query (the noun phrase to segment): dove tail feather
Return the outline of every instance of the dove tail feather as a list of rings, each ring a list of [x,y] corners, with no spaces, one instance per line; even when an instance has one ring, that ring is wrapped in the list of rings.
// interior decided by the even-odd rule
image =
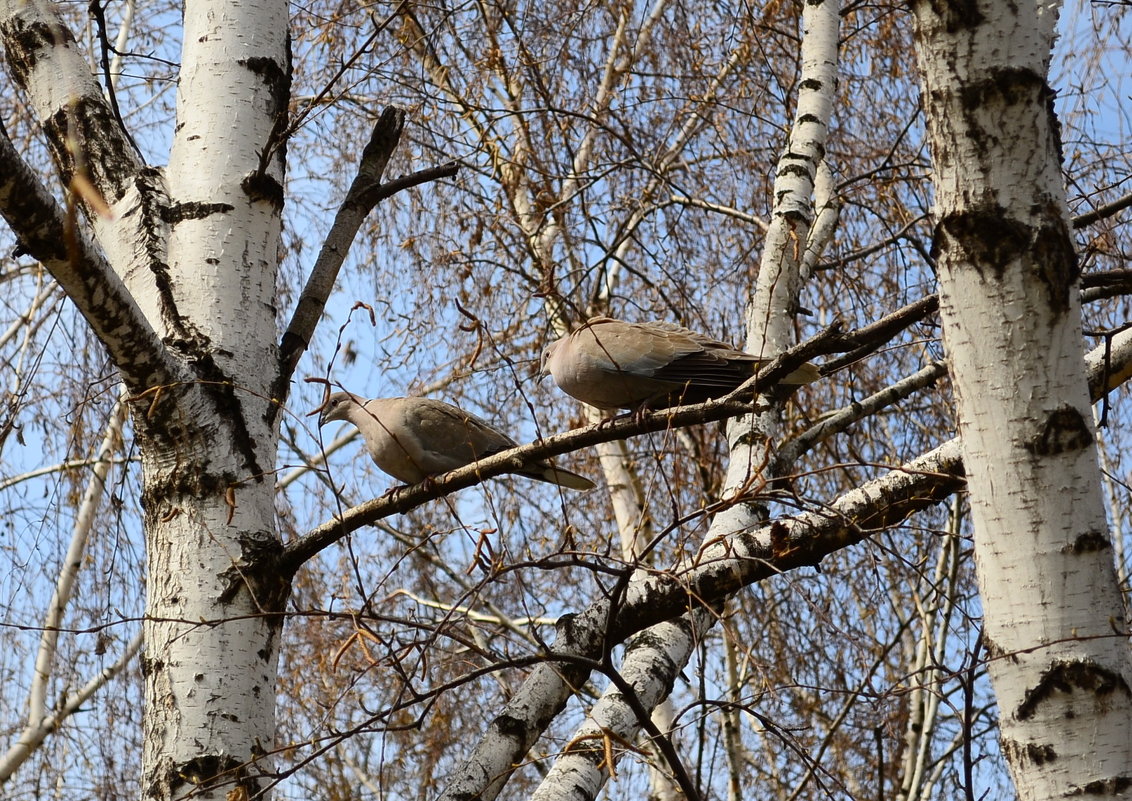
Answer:
[[[536,464],[525,470],[521,474],[527,477],[575,490],[583,491],[592,489],[596,486],[593,481],[583,476],[549,464]]]

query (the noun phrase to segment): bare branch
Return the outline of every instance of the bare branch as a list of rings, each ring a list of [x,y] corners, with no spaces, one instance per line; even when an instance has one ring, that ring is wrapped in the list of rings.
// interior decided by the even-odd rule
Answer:
[[[296,365],[308,346],[346,256],[364,220],[377,203],[404,189],[456,174],[458,165],[454,163],[424,170],[381,184],[381,179],[401,136],[405,115],[403,110],[388,106],[375,124],[369,141],[363,151],[357,174],[341,205],[302,293],[281,343],[279,388],[276,397],[285,398],[287,385]]]
[[[1112,202],[1077,216],[1072,219],[1072,225],[1074,229],[1081,229],[1101,220],[1114,216],[1132,205],[1132,192]]]
[[[113,463],[112,455],[120,448],[122,427],[127,415],[127,393],[120,387],[119,399],[111,412],[76,519],[70,544],[52,597],[49,603],[38,653],[29,704],[29,722],[33,723],[45,715],[47,686],[56,652],[56,645],[63,615],[73,595],[74,586],[83,558],[98,507],[101,502]]]
[[[140,631],[128,643],[119,657],[111,666],[104,669],[94,676],[82,687],[66,696],[56,711],[34,724],[29,724],[21,733],[19,738],[0,759],[0,783],[6,781],[48,735],[57,729],[65,719],[76,712],[103,686],[121,672],[136,656],[142,645],[142,636]]]
[[[814,446],[845,430],[854,423],[898,402],[927,387],[934,385],[939,378],[947,374],[947,362],[938,359],[911,375],[862,400],[828,414],[802,434],[777,447],[774,475],[780,475],[804,453]]]
[[[366,204],[363,198],[377,186],[400,139],[405,116],[403,111],[392,106],[386,108],[375,123],[369,140],[363,151],[357,173],[340,207],[297,304],[291,320],[281,342],[281,380],[285,386],[299,359],[308,346],[343,262],[363,221],[372,209],[373,203]]]

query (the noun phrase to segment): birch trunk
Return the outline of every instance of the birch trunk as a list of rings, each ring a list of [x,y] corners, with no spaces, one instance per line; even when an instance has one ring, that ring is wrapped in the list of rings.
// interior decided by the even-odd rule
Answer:
[[[1125,618],[1106,522],[1084,366],[1077,261],[1069,231],[1051,89],[1046,83],[1057,14],[1057,4],[1034,2],[955,5],[915,2],[917,44],[935,170],[938,262],[944,339],[952,364],[971,503],[991,677],[999,703],[1002,746],[1021,799],[1122,796],[1132,784],[1132,673]]]
[[[195,790],[194,797],[225,798],[239,786],[253,798],[270,787],[277,657],[286,587],[271,571],[271,555],[277,550],[271,477],[276,455],[275,411],[270,401],[278,357],[274,297],[282,199],[282,162],[278,148],[271,157],[272,132],[286,108],[288,86],[287,5],[277,0],[245,3],[199,2],[186,4],[177,127],[168,170],[171,217],[167,289],[161,299],[171,338],[197,370],[198,383],[182,391],[161,428],[143,425],[144,502],[149,564],[145,658],[147,707],[143,787],[151,798],[172,798]],[[134,415],[146,415],[145,405],[137,404]]]
[[[244,3],[190,2],[185,7],[177,128],[167,176],[143,164],[132,148],[69,32],[50,2],[0,2],[0,29],[12,73],[31,101],[64,182],[90,221],[96,244],[74,229],[42,183],[20,163],[5,137],[0,154],[26,199],[15,224],[29,251],[48,268],[104,344],[126,384],[143,467],[143,513],[149,570],[144,632],[146,692],[143,795],[153,799],[264,797],[271,791],[277,649],[288,582],[275,571],[274,481],[278,410],[271,387],[279,385],[275,294],[282,204],[282,151],[273,140],[286,114],[290,79],[286,3],[274,0]]]

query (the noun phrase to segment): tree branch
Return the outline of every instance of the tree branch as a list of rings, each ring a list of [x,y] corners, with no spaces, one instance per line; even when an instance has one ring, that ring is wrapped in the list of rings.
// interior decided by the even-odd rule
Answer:
[[[280,373],[276,395],[281,400],[285,399],[287,387],[296,365],[309,344],[346,256],[364,220],[378,203],[404,189],[456,174],[459,165],[453,163],[424,170],[381,184],[381,179],[401,136],[405,115],[403,110],[388,106],[375,124],[369,141],[363,151],[357,174],[341,205],[297,304],[280,346]]]
[[[863,399],[826,415],[804,432],[777,447],[772,474],[780,477],[804,453],[816,445],[845,430],[853,424],[932,385],[948,371],[946,360],[938,360],[930,363],[916,372]]]
[[[376,201],[365,203],[363,198],[377,187],[401,136],[405,115],[399,108],[386,107],[373,127],[369,141],[363,150],[357,173],[337,213],[297,304],[281,343],[280,378],[285,388],[299,359],[308,346],[343,262],[361,225]]]
[[[100,689],[125,669],[141,649],[142,635],[140,630],[127,644],[118,659],[111,665],[103,669],[93,676],[80,688],[63,696],[56,710],[36,723],[28,723],[22,730],[18,739],[0,759],[0,784],[4,783],[51,733],[57,730],[68,717],[81,710],[83,705]]]
[[[125,134],[113,109],[107,101],[84,56],[77,47],[74,37],[50,3],[33,0],[2,0],[0,4],[0,36],[4,41],[9,67],[15,81],[29,96],[47,137],[52,156],[65,185],[70,185],[75,175],[85,175],[98,195],[110,206],[129,190],[133,176],[145,166]],[[93,208],[89,197],[84,197],[88,211]]]
[[[1099,221],[1113,216],[1132,205],[1132,192],[1115,201],[1072,218],[1072,228],[1079,230]]]
[[[103,256],[83,234],[73,217],[69,220],[49,191],[19,155],[14,145],[0,125],[0,212],[20,242],[20,249],[41,262],[63,289],[107,349],[131,391],[135,393],[178,380],[179,370],[167,357],[165,347],[120,279]]]

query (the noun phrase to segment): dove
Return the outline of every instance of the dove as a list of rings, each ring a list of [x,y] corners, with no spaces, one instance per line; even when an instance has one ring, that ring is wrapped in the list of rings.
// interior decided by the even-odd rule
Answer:
[[[336,392],[329,396],[320,415],[319,426],[337,420],[350,422],[359,429],[369,455],[380,469],[401,482],[414,485],[428,477],[449,471],[517,445],[513,439],[478,417],[446,402],[421,397],[400,397],[365,400],[347,392]],[[548,461],[540,461],[511,472],[574,490],[589,490],[596,485],[583,476],[555,467]]]
[[[739,386],[770,361],[731,347],[725,343],[674,324],[660,321],[636,323],[595,316],[579,328],[547,346],[542,355],[541,372],[550,374],[560,389],[578,400],[601,409],[661,408],[682,403],[694,403],[725,395]],[[816,366],[806,362],[782,379],[781,384],[794,385],[809,383],[821,377]]]

